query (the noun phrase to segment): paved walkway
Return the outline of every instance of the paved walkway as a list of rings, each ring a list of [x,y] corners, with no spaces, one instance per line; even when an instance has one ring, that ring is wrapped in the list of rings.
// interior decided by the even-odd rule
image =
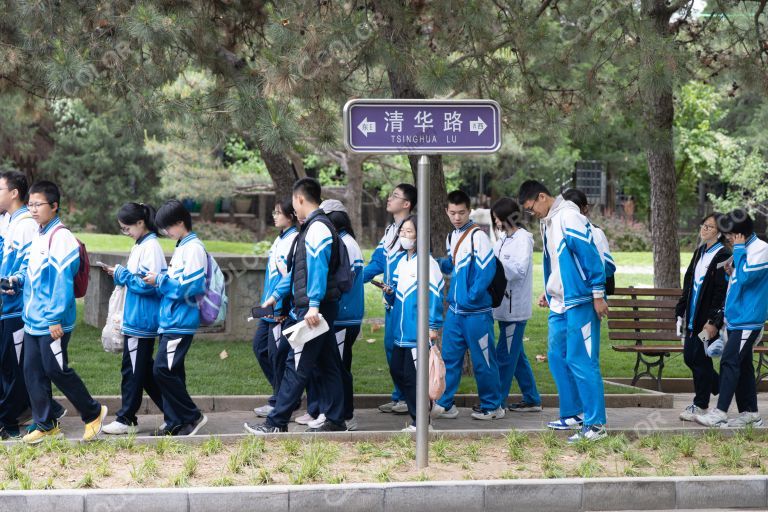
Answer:
[[[658,431],[672,432],[683,431],[701,431],[705,428],[695,423],[683,422],[678,419],[679,412],[687,405],[691,403],[692,395],[680,394],[675,396],[674,407],[670,409],[646,408],[608,408],[609,431],[622,431],[631,436]],[[540,413],[508,413],[504,419],[490,421],[479,421],[471,418],[471,408],[460,408],[460,416],[455,420],[433,420],[433,429],[448,435],[472,436],[501,435],[512,429],[535,431],[544,431],[546,422],[557,418],[557,408],[546,408]],[[368,437],[386,437],[406,426],[409,419],[407,415],[384,414],[375,409],[359,409],[355,412],[358,419],[358,432],[341,434],[334,437],[358,439]],[[212,435],[227,437],[244,435],[243,422],[257,423],[264,421],[249,411],[229,411],[225,412],[207,412],[208,422],[195,437],[201,441]],[[75,440],[81,438],[83,423],[71,410],[62,422],[64,434],[68,439]],[[139,437],[149,436],[162,422],[162,416],[155,414],[140,416]],[[768,394],[759,394],[759,409],[768,412]],[[289,426],[289,432],[302,433],[307,427],[292,422]],[[107,420],[111,421],[115,418],[111,413]],[[736,414],[735,404],[730,414]],[[114,437],[102,434],[103,439]]]

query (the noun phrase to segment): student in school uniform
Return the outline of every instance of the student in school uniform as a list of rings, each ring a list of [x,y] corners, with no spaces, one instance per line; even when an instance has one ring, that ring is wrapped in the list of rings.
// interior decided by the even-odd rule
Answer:
[[[0,317],[0,364],[2,379],[0,397],[0,438],[5,439],[19,437],[21,433],[18,425],[29,418],[29,398],[23,375],[23,356],[24,323],[22,319],[23,301],[21,290],[11,288],[2,291],[2,313]],[[19,273],[27,257],[30,246],[38,231],[38,225],[27,208],[28,183],[24,174],[17,171],[8,171],[0,174],[0,209],[7,211],[8,223],[3,233],[4,239],[2,247],[2,265],[0,265],[0,276],[5,279]],[[51,404],[56,420],[64,414],[63,406],[52,400]]]
[[[493,316],[499,325],[500,337],[496,347],[496,355],[499,367],[501,390],[506,404],[513,377],[517,380],[522,396],[522,402],[507,405],[510,412],[538,412],[542,410],[541,400],[530,364],[525,353],[523,342],[526,325],[532,314],[533,256],[533,236],[521,226],[522,215],[518,203],[512,199],[505,197],[495,202],[491,209],[492,220],[499,236],[494,247],[494,254],[503,267],[507,281],[507,288],[501,304],[493,310]]]
[[[538,303],[550,307],[549,323],[548,360],[558,391],[560,406],[560,418],[547,424],[548,428],[559,430],[580,429],[569,438],[569,443],[581,440],[596,441],[607,436],[604,392],[599,360],[601,318],[607,314],[608,306],[605,300],[605,275],[604,264],[593,237],[591,224],[581,213],[577,205],[561,196],[553,197],[544,185],[534,179],[521,184],[518,201],[526,211],[540,219],[544,246],[544,259],[545,293]]]
[[[389,284],[394,270],[400,258],[405,254],[399,245],[399,230],[404,219],[411,215],[417,204],[417,190],[412,184],[400,183],[392,192],[387,200],[386,209],[387,213],[393,216],[393,221],[386,229],[384,234],[372,255],[371,260],[364,270],[364,283],[368,283],[378,275],[383,275],[384,285]],[[394,343],[394,328],[392,324],[392,313],[391,308],[384,295],[385,307],[384,332],[384,345],[387,361],[390,362]],[[408,409],[400,390],[395,386],[391,395],[391,401],[379,406],[379,411],[384,413],[405,414]]]
[[[290,350],[277,396],[276,405],[264,423],[257,425],[243,424],[246,432],[259,435],[269,433],[286,432],[288,422],[310,380],[316,371],[322,383],[322,400],[325,404],[325,421],[321,426],[308,428],[307,432],[345,431],[342,367],[334,333],[334,323],[337,316],[341,291],[335,278],[340,264],[339,246],[341,242],[334,226],[320,207],[321,199],[321,186],[314,178],[304,178],[294,183],[292,199],[295,212],[302,223],[289,263],[290,271],[291,320],[296,323],[304,321],[308,328],[317,328],[321,322],[321,314],[329,329],[299,347]],[[279,284],[277,292],[263,305],[274,305],[279,297],[285,297],[285,291]],[[287,343],[283,335],[282,343]]]
[[[56,385],[79,412],[85,425],[83,440],[90,441],[100,434],[108,409],[93,398],[76,372],[68,366],[67,348],[76,320],[76,309],[74,279],[80,267],[80,246],[78,240],[59,220],[60,194],[59,188],[53,182],[39,181],[30,188],[28,208],[40,229],[31,244],[22,268],[12,278],[15,284],[23,288],[24,358],[23,364],[25,380],[36,428],[23,437],[24,443],[35,444],[60,433],[57,411],[52,407],[51,383]]]
[[[418,318],[418,283],[417,278],[418,256],[416,251],[417,237],[416,217],[410,216],[402,222],[399,235],[401,248],[406,254],[400,259],[393,275],[392,286],[384,289],[387,298],[393,305],[394,346],[390,370],[392,378],[402,392],[408,407],[411,423],[402,431],[416,431],[417,350],[418,334],[417,330]],[[443,323],[443,296],[444,280],[437,261],[428,254],[430,262],[429,285],[430,292],[429,323],[429,333],[430,343],[435,343]]]
[[[280,380],[281,380],[288,351],[285,346],[278,363],[278,344],[280,340],[282,329],[281,323],[285,316],[281,313],[284,307],[282,298],[274,306],[275,315],[261,318],[253,339],[253,349],[259,364],[273,391],[267,404],[254,409],[254,413],[259,417],[267,417],[274,407]],[[294,242],[298,233],[298,220],[294,212],[291,199],[288,198],[277,202],[272,213],[275,227],[280,229],[280,233],[274,241],[269,251],[262,297],[261,302],[265,303],[275,292],[280,280],[288,276],[287,261]]]
[[[160,339],[158,351],[154,361],[153,376],[162,396],[165,424],[157,431],[157,435],[188,436],[195,435],[207,422],[208,418],[197,407],[188,393],[186,385],[185,360],[195,334],[200,325],[200,315],[196,297],[204,293],[208,261],[207,252],[202,242],[192,230],[192,222],[190,213],[179,200],[170,200],[161,206],[157,212],[155,221],[160,233],[176,241],[176,247],[166,272],[158,273],[149,270],[143,279],[146,284],[157,287],[161,299],[158,320]]]
[[[480,411],[471,414],[475,420],[492,420],[504,418],[506,410],[503,406],[504,397],[501,391],[498,366],[496,361],[492,309],[492,299],[488,289],[495,275],[496,264],[490,238],[470,220],[470,198],[465,192],[458,190],[448,194],[447,214],[455,230],[449,234],[446,240],[447,257],[439,259],[442,272],[452,276],[448,294],[449,310],[446,316],[443,337],[442,353],[446,369],[446,387],[443,395],[432,408],[432,417],[452,419],[458,417],[459,412],[454,403],[454,396],[459,386],[465,353],[469,349],[480,400]]]
[[[145,283],[142,277],[149,272],[160,274],[167,270],[165,256],[157,238],[157,229],[155,225],[155,210],[151,206],[140,203],[131,202],[123,205],[118,212],[117,216],[121,232],[135,241],[125,266],[105,267],[104,271],[113,276],[115,285],[126,287],[123,317],[124,346],[121,371],[122,377],[121,387],[122,405],[113,422],[103,427],[105,434],[118,435],[136,432],[138,423],[137,413],[141,405],[144,390],[162,412],[163,408],[162,396],[153,376],[153,354],[159,327],[158,313],[160,308],[160,297],[156,288]]]
[[[720,384],[717,406],[705,414],[698,415],[694,418],[699,424],[710,427],[728,427],[732,428],[759,427],[764,423],[758,411],[757,392],[753,359],[754,347],[760,339],[768,314],[768,243],[758,238],[754,230],[754,221],[744,210],[738,209],[730,213],[722,223],[723,230],[733,247],[733,259],[731,265],[726,265],[726,270],[730,275],[724,310],[714,321],[715,329],[726,328],[727,338],[720,362]],[[727,414],[734,397],[739,414],[729,419]]]

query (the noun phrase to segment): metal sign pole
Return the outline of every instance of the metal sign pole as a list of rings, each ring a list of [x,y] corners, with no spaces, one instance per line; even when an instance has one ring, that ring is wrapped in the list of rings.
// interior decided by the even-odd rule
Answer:
[[[417,380],[416,415],[416,462],[419,469],[426,468],[428,464],[428,451],[429,399],[428,395],[429,375],[429,319],[430,267],[430,224],[429,220],[430,200],[430,179],[429,174],[430,158],[423,154],[419,159],[417,169],[418,210],[417,225],[417,291],[418,295]]]

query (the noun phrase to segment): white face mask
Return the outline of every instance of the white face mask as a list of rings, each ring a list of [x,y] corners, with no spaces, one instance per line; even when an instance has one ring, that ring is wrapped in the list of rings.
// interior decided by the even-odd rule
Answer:
[[[399,239],[401,247],[406,250],[411,250],[415,248],[416,241],[417,240],[408,238],[402,237],[399,238]]]

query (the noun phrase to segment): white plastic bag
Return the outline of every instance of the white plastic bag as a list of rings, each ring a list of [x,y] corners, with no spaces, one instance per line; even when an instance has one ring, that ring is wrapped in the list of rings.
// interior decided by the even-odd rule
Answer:
[[[125,287],[121,286],[116,286],[110,298],[107,320],[102,332],[102,344],[105,351],[115,353],[122,353],[123,349],[124,339],[122,332],[124,304],[125,304]]]

